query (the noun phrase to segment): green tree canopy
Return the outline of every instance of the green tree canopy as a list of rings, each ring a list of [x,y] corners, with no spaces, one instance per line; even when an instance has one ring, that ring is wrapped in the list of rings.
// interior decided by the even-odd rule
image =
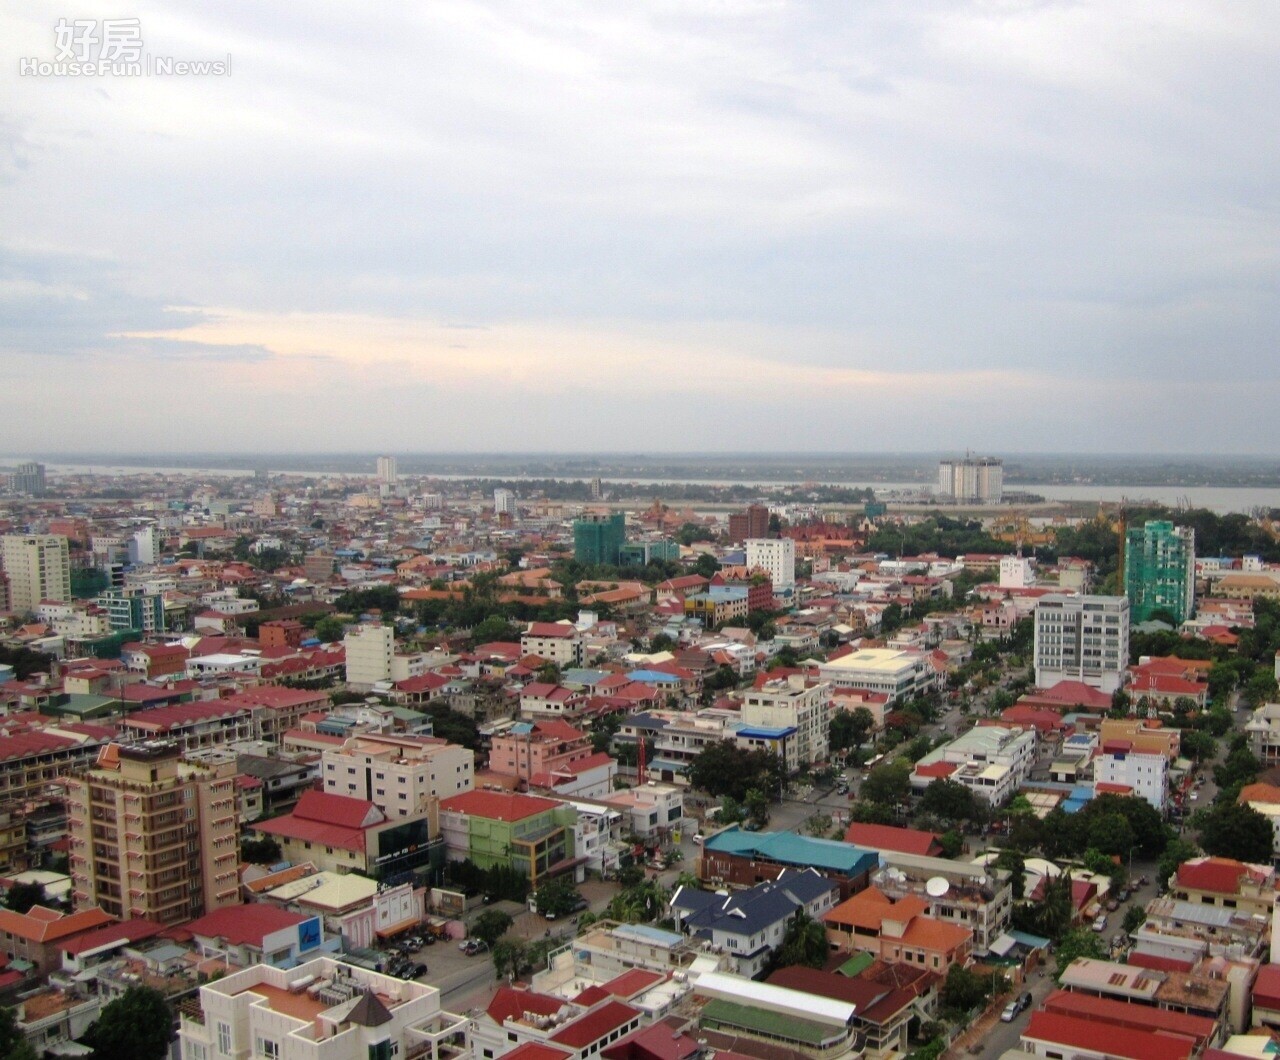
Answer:
[[[785,936],[776,958],[777,967],[801,965],[819,969],[825,965],[829,950],[825,929],[822,923],[814,920],[802,909],[797,911],[788,924]]]
[[[510,915],[498,909],[487,909],[480,913],[470,927],[470,935],[482,941],[492,948],[495,944],[512,926],[514,921]]]
[[[1082,957],[1101,959],[1106,956],[1101,939],[1098,934],[1086,928],[1077,928],[1066,933],[1056,944],[1057,973],[1056,978],[1060,980],[1067,967],[1076,959]]]
[[[730,740],[723,740],[709,745],[690,763],[687,774],[690,782],[693,786],[713,796],[728,795],[745,804],[748,792],[754,789],[770,796],[780,791],[785,779],[785,769],[780,759],[773,753],[761,750],[748,751]]]
[[[862,784],[859,794],[862,800],[888,806],[904,801],[910,793],[910,780],[911,768],[909,764],[897,760],[881,765],[872,770]]]
[[[44,889],[39,883],[19,883],[13,885],[6,894],[4,900],[6,908],[19,913],[27,913],[33,906],[44,904],[46,900]]]
[[[100,1060],[160,1060],[167,1055],[172,1031],[173,1014],[160,991],[145,986],[131,986],[120,997],[106,1005],[84,1036],[83,1042],[92,1047]]]
[[[241,855],[243,860],[252,864],[268,865],[280,862],[282,855],[282,850],[277,840],[269,836],[259,838],[245,838],[241,844]]]
[[[1215,805],[1204,813],[1199,834],[1200,845],[1207,854],[1231,858],[1250,863],[1272,864],[1274,834],[1269,820],[1246,804],[1224,803]]]
[[[857,707],[853,711],[843,710],[835,711],[829,726],[830,747],[833,752],[859,747],[864,743],[874,728],[875,723],[873,714],[865,707]]]
[[[971,789],[949,778],[939,778],[930,783],[925,790],[920,802],[920,810],[951,822],[975,820],[983,815]]]
[[[36,1052],[27,1040],[18,1026],[14,1010],[7,1007],[0,1007],[0,1060],[36,1060]]]

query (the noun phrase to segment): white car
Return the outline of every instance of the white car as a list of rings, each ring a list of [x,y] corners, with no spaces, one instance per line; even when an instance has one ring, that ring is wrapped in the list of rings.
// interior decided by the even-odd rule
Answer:
[[[1012,1022],[1019,1014],[1022,1008],[1016,999],[1007,1003],[1002,1012],[1000,1018],[1002,1022]]]

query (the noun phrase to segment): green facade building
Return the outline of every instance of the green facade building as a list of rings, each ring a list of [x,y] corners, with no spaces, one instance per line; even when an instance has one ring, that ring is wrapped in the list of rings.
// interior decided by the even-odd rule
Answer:
[[[532,795],[474,791],[445,798],[440,804],[441,826],[452,858],[465,857],[482,870],[498,865],[506,866],[529,878],[531,886],[536,887],[545,875],[556,875],[575,867],[575,827],[578,812],[571,806]]]
[[[680,557],[680,547],[678,542],[668,539],[653,541],[628,542],[622,545],[619,551],[619,566],[643,566],[654,561],[678,561]]]
[[[1132,623],[1148,621],[1156,610],[1168,610],[1180,623],[1191,617],[1194,609],[1194,583],[1195,563],[1194,530],[1189,527],[1176,527],[1170,521],[1150,520],[1142,527],[1129,528],[1126,533],[1125,548],[1125,595],[1129,598]]]
[[[619,512],[608,515],[594,514],[584,516],[574,521],[574,559],[585,564],[618,565],[625,538],[625,516]]]

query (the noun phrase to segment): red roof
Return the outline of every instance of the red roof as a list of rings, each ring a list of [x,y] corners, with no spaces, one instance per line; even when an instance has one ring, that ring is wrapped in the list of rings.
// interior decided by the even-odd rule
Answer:
[[[1252,997],[1255,1006],[1259,1005],[1271,1009],[1280,1009],[1280,964],[1269,964],[1261,967],[1254,984]]]
[[[357,852],[363,854],[367,849],[365,834],[367,828],[384,821],[385,817],[372,802],[325,793],[312,789],[304,792],[290,814],[253,824],[253,830]]]
[[[629,999],[649,989],[666,978],[660,973],[640,968],[633,968],[621,974],[604,984],[604,988],[613,996],[625,999]]]
[[[640,1011],[619,1001],[611,1001],[575,1020],[551,1036],[550,1040],[575,1050],[583,1049],[640,1016]]]
[[[313,790],[306,790],[292,812],[298,817],[350,828],[361,828],[382,819],[381,811],[370,801]]]
[[[575,626],[556,623],[533,622],[524,635],[543,638],[570,638],[576,635],[578,631]]]
[[[69,914],[65,914],[40,906],[33,906],[25,915],[6,909],[0,909],[0,930],[21,938],[40,943],[50,942],[95,930],[113,921],[112,917],[99,908],[95,907]]]
[[[223,718],[242,713],[251,713],[254,707],[229,700],[204,701],[147,709],[132,714],[125,721],[126,726],[142,725],[161,732],[192,723],[217,718]]]
[[[503,1054],[503,1060],[567,1060],[572,1054],[565,1050],[537,1042],[525,1042],[510,1051]]]
[[[917,764],[914,771],[917,776],[939,778],[948,777],[957,770],[957,763],[939,761],[934,763],[921,765]]]
[[[1178,885],[1185,888],[1223,894],[1238,894],[1241,877],[1249,875],[1252,870],[1244,863],[1233,859],[1217,857],[1205,857],[1186,862],[1179,866],[1176,875]]]
[[[1136,949],[1130,951],[1125,962],[1133,966],[1148,968],[1154,970],[1173,972],[1190,972],[1194,966],[1194,962],[1179,960],[1148,953]]]
[[[43,732],[32,732],[0,737],[0,761],[9,761],[32,756],[47,752],[66,749],[76,746],[76,742],[67,738]]]
[[[568,741],[577,741],[584,738],[585,734],[569,723],[561,719],[552,718],[538,721],[534,726],[535,732]]]
[[[936,833],[909,828],[885,825],[853,823],[849,825],[844,838],[846,842],[868,849],[897,851],[903,853],[931,856],[939,852],[941,848]]]
[[[74,955],[119,943],[133,943],[149,938],[159,933],[164,928],[161,924],[142,918],[134,918],[84,934],[64,944],[60,948],[67,954]]]
[[[265,936],[297,924],[310,918],[301,914],[292,912],[267,903],[256,902],[246,905],[223,907],[185,925],[192,935],[224,940],[228,945],[250,945],[258,948],[262,947]]]
[[[461,813],[486,819],[512,822],[521,820],[560,808],[561,803],[536,796],[482,791],[472,791],[458,794],[442,800],[440,804],[441,810]]]
[[[543,1015],[555,1015],[565,1003],[557,998],[525,990],[517,990],[507,985],[499,988],[487,1007],[486,1012],[497,1024],[503,1024],[506,1020],[519,1018],[525,1011]]]
[[[1114,1026],[1165,1032],[1190,1037],[1202,1044],[1212,1037],[1215,1027],[1214,1019],[1182,1012],[1164,1010],[1145,1005],[1135,1005],[1125,1001],[1064,990],[1055,990],[1041,1004],[1042,1011],[1094,1021]]]
[[[1191,1038],[1166,1032],[1138,1030],[1076,1017],[1035,1011],[1022,1037],[1036,1041],[1058,1044],[1072,1048],[1127,1060],[1186,1060],[1193,1050],[1194,1042]]]

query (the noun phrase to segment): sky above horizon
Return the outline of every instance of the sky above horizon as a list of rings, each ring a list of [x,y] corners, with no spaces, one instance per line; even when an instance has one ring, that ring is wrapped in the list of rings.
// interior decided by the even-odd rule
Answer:
[[[827,451],[942,450],[1273,454],[1280,451],[1280,115],[1280,5],[1271,0],[1160,0],[796,3],[768,0],[392,4],[139,3],[113,12],[36,0],[0,12],[0,450],[43,451]],[[138,18],[144,56],[231,61],[231,76],[24,77],[19,59],[54,60],[58,19]]]

